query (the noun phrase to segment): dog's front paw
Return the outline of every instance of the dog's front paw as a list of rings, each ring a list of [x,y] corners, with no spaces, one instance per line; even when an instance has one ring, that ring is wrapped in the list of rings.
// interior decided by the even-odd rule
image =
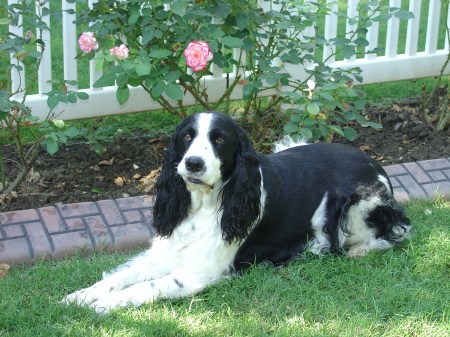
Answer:
[[[100,292],[98,288],[92,287],[88,287],[90,288],[85,288],[74,292],[68,295],[62,299],[62,303],[67,304],[73,303],[81,306],[86,305],[90,305],[96,301],[99,297],[103,295],[101,291]]]
[[[103,296],[94,302],[92,302],[89,306],[94,309],[97,313],[104,314],[108,314],[112,309],[130,306],[131,307],[138,307],[146,302],[151,302],[151,300],[143,296],[142,292],[137,293],[134,291],[136,286],[120,291],[114,292],[109,293],[107,296]]]

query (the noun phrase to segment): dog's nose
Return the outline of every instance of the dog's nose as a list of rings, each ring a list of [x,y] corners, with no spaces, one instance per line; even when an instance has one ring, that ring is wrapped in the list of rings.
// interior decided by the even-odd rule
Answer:
[[[190,157],[185,160],[186,166],[189,171],[193,173],[199,172],[200,171],[204,169],[205,165],[205,163],[202,158],[193,156],[195,157]]]

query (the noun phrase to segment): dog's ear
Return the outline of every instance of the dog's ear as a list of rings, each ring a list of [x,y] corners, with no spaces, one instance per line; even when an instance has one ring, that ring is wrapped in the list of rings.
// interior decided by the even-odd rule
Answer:
[[[238,144],[238,151],[235,166],[230,176],[222,190],[222,194],[220,210],[222,211],[221,224],[221,228],[223,237],[226,242],[240,241],[246,238],[250,230],[252,224],[256,221],[260,214],[261,182],[260,163],[250,140],[243,129],[239,127]]]
[[[171,141],[170,145],[166,151],[161,173],[156,182],[156,197],[153,212],[153,219],[152,224],[158,235],[163,236],[170,236],[175,228],[187,217],[188,212],[191,201],[191,196],[187,189],[184,181],[181,176],[177,173],[177,167],[182,158],[183,153],[178,153],[177,149],[178,147],[179,127]]]

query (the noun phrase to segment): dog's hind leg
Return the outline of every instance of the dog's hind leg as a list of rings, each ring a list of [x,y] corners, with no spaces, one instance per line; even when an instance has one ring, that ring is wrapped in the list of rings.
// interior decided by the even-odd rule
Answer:
[[[396,205],[394,200],[386,200],[378,195],[375,195],[360,201],[349,208],[347,216],[347,232],[344,236],[343,246],[348,247],[347,256],[352,257],[361,257],[367,254],[371,250],[385,250],[404,240],[411,227],[409,220],[404,214],[402,210]]]

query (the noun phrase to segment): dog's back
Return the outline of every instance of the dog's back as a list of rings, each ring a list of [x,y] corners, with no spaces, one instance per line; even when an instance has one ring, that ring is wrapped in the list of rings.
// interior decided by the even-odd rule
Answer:
[[[379,164],[361,151],[347,145],[319,143],[290,148],[274,154],[259,156],[266,195],[263,218],[243,245],[237,255],[235,261],[236,268],[249,262],[269,260],[275,263],[283,262],[303,252],[308,244],[312,252],[317,253],[330,251],[356,257],[363,256],[370,250],[385,249],[402,240],[410,227],[409,220],[396,204],[387,174]]]

